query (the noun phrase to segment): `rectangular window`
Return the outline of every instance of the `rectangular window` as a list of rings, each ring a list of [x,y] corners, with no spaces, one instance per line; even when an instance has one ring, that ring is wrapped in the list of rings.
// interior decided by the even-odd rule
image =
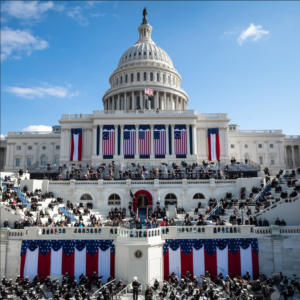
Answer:
[[[60,149],[60,145],[56,145],[56,150],[59,150]]]
[[[273,144],[270,144],[270,148],[273,148]]]
[[[28,146],[28,150],[32,150],[32,146]]]
[[[234,148],[234,144],[231,144],[231,148]]]
[[[122,75],[120,78],[120,84],[122,84]]]
[[[165,75],[163,73],[163,83],[165,83]]]
[[[55,158],[55,163],[58,167],[59,165],[59,158]]]
[[[27,158],[27,166],[31,166],[31,158]]]
[[[159,82],[160,78],[159,77],[159,73],[157,73],[157,82]]]
[[[147,79],[147,75],[145,71],[144,73],[144,81],[148,80]]]
[[[262,148],[262,144],[258,144],[258,148]]]
[[[17,146],[16,148],[17,150],[21,150],[21,146]]]
[[[128,83],[128,75],[126,73],[125,78],[125,83]]]
[[[271,156],[270,158],[271,162],[271,165],[275,165],[275,156]]]
[[[140,81],[140,73],[137,73],[137,81]]]
[[[134,80],[134,75],[135,74],[131,73],[131,82],[135,81]]]
[[[121,205],[121,201],[119,200],[114,200],[116,201],[110,200],[108,201],[108,205],[119,206]]]
[[[259,164],[262,165],[263,163],[263,156],[259,156]]]
[[[16,165],[17,167],[20,166],[20,158],[16,158]]]
[[[168,83],[170,83],[170,76],[168,76]]]

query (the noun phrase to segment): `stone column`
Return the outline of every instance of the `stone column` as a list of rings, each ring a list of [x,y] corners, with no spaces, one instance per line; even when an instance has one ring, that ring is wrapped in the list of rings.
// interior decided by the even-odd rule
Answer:
[[[95,125],[92,126],[93,130],[93,138],[92,143],[93,147],[92,156],[94,157],[96,156],[97,144],[97,126]]]
[[[122,123],[121,128],[121,132],[120,130],[121,137],[120,144],[121,142],[120,149],[120,157],[121,155],[123,159],[124,158],[123,153],[124,149],[123,151],[123,144],[124,134],[123,132],[124,126]]]
[[[269,156],[269,141],[265,141],[267,149],[267,160],[266,158],[267,162],[267,165],[270,165]]]
[[[171,127],[171,155],[174,159],[175,157],[175,131],[174,133],[175,124],[172,124]]]
[[[151,133],[151,137],[150,141],[151,145],[151,150],[150,157],[151,159],[154,158],[154,125],[152,124],[150,125]]]
[[[115,152],[114,157],[115,159],[118,154],[118,125],[115,125]]]
[[[139,125],[135,125],[136,135],[136,139],[135,143],[136,141],[136,145],[135,158],[138,159],[139,159],[139,152],[138,143],[139,145],[138,140],[138,135]]]
[[[169,125],[165,125],[166,131],[166,157],[170,156],[169,155]]]
[[[137,105],[135,101],[134,92],[132,92],[132,110],[135,110]]]
[[[172,110],[173,106],[172,108],[173,96],[170,92],[169,105],[168,110]]]
[[[192,143],[193,147],[193,155],[197,155],[197,140],[196,129],[196,125],[194,124],[192,124],[192,135],[193,145]]]
[[[255,159],[253,159],[254,162],[258,164],[259,164],[259,162],[257,158],[257,141],[253,141],[255,150]]]
[[[179,110],[179,98],[177,94],[176,96],[176,103],[175,110]]]
[[[143,93],[144,92],[140,91],[140,106],[143,111],[144,108],[144,104]]]
[[[158,98],[159,100],[159,92],[156,92],[155,108],[155,110],[159,109],[159,105],[158,100],[159,102]]]
[[[167,104],[166,96],[166,92],[164,92],[164,110],[166,110],[166,102]]]
[[[118,94],[117,102],[117,106],[116,110],[121,110],[122,108],[122,107],[120,103],[120,94]]]
[[[54,151],[55,143],[53,142],[51,143],[52,147],[52,157],[51,161],[53,165],[55,164]]]
[[[103,125],[99,125],[99,132],[100,130],[99,139],[99,158],[102,159],[103,159],[103,155],[102,144],[102,139]]]
[[[242,146],[241,141],[237,141],[237,142],[239,145],[239,156],[242,161]]]
[[[291,146],[292,152],[292,156],[293,168],[296,168],[295,158],[295,154],[294,147],[293,145]]]
[[[281,156],[280,145],[280,141],[276,141],[276,142],[278,146],[278,163],[281,164],[282,163],[281,160]]]
[[[187,157],[190,157],[191,156],[190,151],[190,135],[189,130],[190,124],[188,124],[187,126],[186,124],[187,134]]]
[[[7,149],[6,147],[7,151],[7,157],[6,161],[7,167],[10,167],[10,158],[11,154],[10,151],[11,153],[10,147],[11,149],[10,145],[12,144],[8,143],[7,144]]]
[[[287,169],[288,167],[288,163],[287,150],[287,146],[284,146],[284,150],[285,162]]]
[[[26,152],[27,148],[26,150],[27,143],[23,143],[24,150],[23,153],[24,154],[23,165],[25,170],[24,169],[24,173],[26,169],[27,168],[26,159]],[[21,167],[21,164],[20,165]]]
[[[34,143],[36,147],[36,160],[38,163],[38,165],[40,165],[39,158],[38,147],[38,143]]]

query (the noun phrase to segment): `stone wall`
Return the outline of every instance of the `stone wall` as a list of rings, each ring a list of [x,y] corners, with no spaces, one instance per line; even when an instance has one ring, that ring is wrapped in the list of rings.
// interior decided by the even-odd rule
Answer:
[[[294,274],[299,275],[300,265],[300,236],[284,236],[280,236],[258,238],[259,248],[259,258],[260,272],[268,276],[270,276],[274,272],[281,272],[286,276],[290,277]]]

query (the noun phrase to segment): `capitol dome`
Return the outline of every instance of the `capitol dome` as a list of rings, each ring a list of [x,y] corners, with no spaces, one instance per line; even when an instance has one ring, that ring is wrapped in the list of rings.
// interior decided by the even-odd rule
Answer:
[[[117,67],[110,77],[109,80],[111,88],[106,91],[102,99],[105,110],[134,110],[138,107],[142,109],[181,110],[187,109],[188,97],[186,93],[180,86],[182,80],[180,75],[174,67],[173,63],[168,54],[161,48],[155,44],[151,37],[152,27],[148,22],[147,17],[144,16],[143,23],[138,27],[139,39],[133,46],[126,50],[119,60]],[[144,91],[146,86],[154,91],[152,98],[144,95]]]

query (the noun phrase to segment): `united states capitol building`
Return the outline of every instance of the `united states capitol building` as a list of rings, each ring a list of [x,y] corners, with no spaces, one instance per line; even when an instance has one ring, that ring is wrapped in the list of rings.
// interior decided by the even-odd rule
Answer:
[[[41,249],[44,241],[62,240],[62,244],[68,241],[108,241],[110,249],[109,266],[103,267],[105,259],[99,254],[95,272],[130,282],[135,275],[144,286],[157,278],[161,284],[173,272],[179,277],[188,270],[201,281],[201,277],[207,270],[215,277],[222,269],[224,277],[232,271],[236,276],[243,276],[249,269],[252,281],[258,279],[259,272],[271,276],[280,272],[290,277],[295,273],[300,276],[300,227],[298,186],[300,177],[297,170],[300,165],[300,136],[288,136],[279,129],[244,130],[234,123],[234,117],[224,113],[206,113],[188,109],[189,94],[181,88],[182,79],[168,54],[152,40],[152,26],[148,23],[147,14],[138,28],[136,43],[119,58],[117,67],[109,77],[110,88],[102,96],[103,110],[95,110],[91,113],[63,114],[52,132],[9,132],[0,145],[1,180],[10,175],[15,190],[26,207],[22,210],[14,210],[2,197],[1,208],[1,275],[14,278],[18,275],[32,278],[39,272],[44,276],[62,277],[63,272],[55,269],[40,267],[41,262],[36,261],[32,271],[27,258],[34,261],[34,249]],[[71,215],[72,222],[68,226],[44,228],[32,226],[14,229],[14,223],[29,219],[23,212],[30,209],[32,197],[23,193],[25,185],[29,192],[53,193],[53,199],[45,199],[37,208],[47,210],[53,222],[60,222]],[[105,226],[111,209],[117,207],[127,208],[123,219],[131,219],[129,205],[137,218],[143,216],[146,225],[149,213],[158,207],[165,208],[165,212],[159,221],[160,226],[149,226],[133,227],[131,223],[112,227]],[[87,202],[94,204],[89,214],[83,214],[83,223],[87,226],[91,224],[90,213],[103,220],[103,227],[74,227],[79,218],[66,207],[67,199],[76,206],[81,201],[85,209]],[[82,273],[90,277],[92,260],[87,260],[82,266],[76,260],[93,254],[84,255],[75,247],[75,265],[72,273],[76,278]],[[221,217],[226,225],[219,225],[212,220],[220,211],[219,199],[225,199],[228,193],[238,201],[234,206],[225,208],[225,212]],[[219,158],[215,160],[209,160],[212,150],[208,133],[210,129],[217,129]],[[164,130],[163,151],[158,151],[155,142],[155,133],[159,124]],[[139,133],[142,127],[149,131],[149,152],[142,149]],[[184,150],[178,151],[176,132],[179,128],[186,130],[186,138],[179,140],[184,143]],[[268,220],[269,226],[258,226],[245,222],[251,216]],[[102,174],[96,178],[85,178],[85,174],[91,165],[95,171],[101,165]],[[247,216],[237,203],[253,198],[250,206],[251,214]],[[146,167],[142,177],[128,175],[126,171],[131,170],[134,174],[138,165]],[[125,140],[125,130],[137,133],[131,140],[130,152]],[[287,198],[274,191],[273,180],[287,193]],[[255,204],[262,198],[269,202],[268,206],[261,205],[259,212],[255,212]],[[63,197],[63,203],[55,204],[53,210],[47,208],[51,200]],[[175,225],[168,227],[161,223],[164,217],[175,220]],[[196,225],[199,213],[205,215],[206,225]],[[243,218],[243,224],[231,223],[230,215]],[[182,226],[187,214],[194,220],[189,226]],[[238,271],[229,256],[238,254]],[[286,226],[275,226],[276,218],[285,219]],[[73,129],[79,130],[80,142],[74,142]],[[241,248],[237,252],[231,248],[233,238]],[[211,199],[215,199],[217,204],[206,214]],[[145,87],[154,91],[152,96],[145,95]],[[78,176],[73,172],[80,167],[84,173]],[[152,172],[154,168],[162,171],[157,177]],[[2,228],[4,219],[8,219],[9,227]],[[168,173],[176,165],[178,173]],[[106,142],[108,129],[113,133]],[[264,171],[267,167],[270,173],[267,179]],[[24,171],[18,183],[19,169]],[[113,162],[115,167],[113,175],[110,166]],[[52,247],[51,260],[55,260]],[[194,167],[188,172],[188,165]],[[184,207],[184,213],[177,209]],[[38,216],[34,210],[33,218]]]

